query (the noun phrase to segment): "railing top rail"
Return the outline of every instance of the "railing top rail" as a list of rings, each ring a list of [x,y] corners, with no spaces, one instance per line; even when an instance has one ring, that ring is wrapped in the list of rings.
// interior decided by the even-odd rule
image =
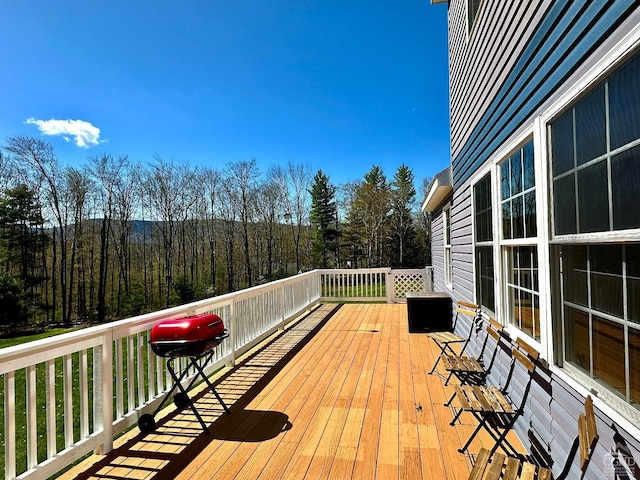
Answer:
[[[345,273],[349,274],[364,273],[383,273],[390,272],[392,269],[388,267],[381,267],[377,268],[356,268],[334,269],[321,269],[315,270],[322,274],[326,274]]]
[[[230,305],[235,301],[250,297],[261,291],[275,290],[289,284],[296,283],[303,279],[317,274],[314,270],[291,277],[223,295],[202,300],[187,304],[90,327],[10,347],[0,349],[0,374],[52,359],[98,345],[104,335],[109,334],[115,339],[147,330],[160,321],[181,316],[187,316]]]

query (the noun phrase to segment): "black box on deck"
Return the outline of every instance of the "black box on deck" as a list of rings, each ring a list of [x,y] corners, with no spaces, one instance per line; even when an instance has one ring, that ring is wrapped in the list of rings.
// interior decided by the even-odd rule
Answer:
[[[406,292],[407,303],[408,325],[410,333],[443,331],[452,331],[452,301],[447,293],[439,292]]]

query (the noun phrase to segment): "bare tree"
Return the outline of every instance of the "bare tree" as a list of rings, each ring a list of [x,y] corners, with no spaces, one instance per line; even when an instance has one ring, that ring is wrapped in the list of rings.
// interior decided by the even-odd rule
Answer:
[[[266,276],[269,280],[273,278],[274,252],[274,248],[276,236],[276,229],[280,219],[282,219],[281,213],[283,208],[283,200],[286,192],[283,184],[279,181],[277,168],[273,167],[267,171],[266,177],[260,185],[257,195],[257,216],[259,223],[262,227],[259,236],[264,242],[266,250]]]
[[[221,173],[214,169],[207,168],[200,171],[200,176],[202,184],[202,193],[201,197],[203,204],[203,209],[206,221],[205,224],[205,238],[208,243],[209,249],[209,280],[212,287],[215,288],[216,282],[216,254],[217,236],[216,223],[218,216],[218,205],[221,195],[219,191],[221,184]]]
[[[255,218],[255,197],[259,172],[255,159],[248,161],[242,161],[230,164],[227,168],[225,174],[226,178],[226,182],[233,192],[230,198],[238,212],[240,223],[241,221],[246,284],[249,287],[253,285],[253,279],[249,238],[249,224],[253,222]]]
[[[227,290],[230,292],[235,291],[236,282],[235,275],[235,254],[235,239],[236,225],[238,218],[238,213],[235,207],[237,201],[234,197],[236,194],[236,190],[227,181],[223,181],[220,196],[219,210],[221,217],[223,229],[226,265],[227,285]]]
[[[69,167],[65,173],[66,187],[65,192],[68,197],[67,202],[70,208],[73,221],[67,228],[67,235],[70,239],[70,262],[69,275],[68,304],[71,310],[74,298],[76,299],[76,313],[79,318],[86,318],[87,314],[86,279],[87,261],[85,253],[85,239],[84,226],[87,216],[88,196],[93,187],[91,179],[85,171]],[[77,292],[74,292],[74,280],[76,271],[78,275],[76,286]]]
[[[99,262],[97,304],[97,320],[103,322],[106,318],[106,297],[110,246],[113,242],[116,251],[119,267],[118,286],[118,312],[120,305],[119,301],[121,296],[120,285],[124,288],[125,293],[129,293],[129,242],[135,198],[134,189],[135,181],[133,172],[136,170],[131,166],[127,156],[113,157],[107,153],[101,156],[89,157],[90,171],[96,182],[101,221],[99,251]],[[114,229],[114,220],[118,222]],[[115,240],[110,243],[110,237]]]
[[[387,221],[390,210],[390,190],[383,172],[380,167],[374,166],[365,176],[365,180],[356,187],[356,193],[353,205],[354,213],[363,229],[368,267],[376,267],[383,264],[383,251],[385,234],[383,227]]]
[[[53,231],[52,290],[52,321],[55,321],[57,306],[57,292],[59,279],[62,317],[62,322],[71,323],[71,309],[67,302],[68,284],[68,250],[66,232],[66,227],[68,223],[68,206],[65,202],[64,191],[64,172],[59,165],[58,160],[51,145],[40,139],[22,135],[8,138],[5,150],[21,168],[20,172],[23,176],[26,184],[39,194],[42,203],[46,208],[54,224]],[[60,253],[58,258],[57,246],[59,243]]]
[[[154,216],[155,223],[160,233],[162,240],[164,257],[166,305],[169,307],[174,277],[174,264],[176,229],[179,220],[184,220],[187,212],[195,200],[189,196],[186,182],[190,181],[189,169],[185,166],[180,166],[156,156],[155,161],[147,171],[144,185],[148,207]]]
[[[309,193],[313,180],[313,173],[309,165],[301,164],[296,164],[289,162],[286,169],[279,172],[283,176],[282,183],[287,186],[287,193],[284,198],[285,202],[285,213],[291,223],[292,233],[294,241],[296,268],[296,272],[300,271],[301,263],[300,255],[302,232],[305,225],[308,224],[308,219],[310,208],[310,198]]]

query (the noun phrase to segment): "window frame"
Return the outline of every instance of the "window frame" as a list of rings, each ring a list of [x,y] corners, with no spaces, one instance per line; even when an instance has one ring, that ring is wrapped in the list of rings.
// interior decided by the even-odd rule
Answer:
[[[501,300],[504,323],[517,332],[525,335],[530,340],[540,345],[545,337],[542,333],[547,331],[542,324],[542,281],[544,277],[541,273],[539,226],[540,216],[538,206],[540,202],[539,195],[539,167],[538,154],[533,134],[530,132],[512,148],[501,153],[496,162],[497,171],[496,180],[499,184],[498,228],[500,257],[502,274],[500,284]],[[515,199],[522,198],[524,204],[525,195],[533,195],[535,202],[535,235],[527,236],[526,217],[523,212],[523,236],[513,236],[513,215],[511,217],[509,238],[505,238],[505,228],[504,207],[507,202],[511,202]],[[532,264],[535,260],[536,267],[531,266],[532,276],[532,286],[528,288],[513,279],[515,268],[513,254],[518,250],[522,251],[529,248],[533,251]],[[531,296],[532,308],[537,305],[537,316],[531,311],[532,325],[530,331],[523,327],[522,316],[516,314],[516,296],[520,300],[527,296]],[[503,168],[509,167],[509,187],[513,185],[513,179],[511,166],[517,156],[520,165],[519,180],[521,190],[514,192],[510,190],[509,195],[505,197]],[[533,184],[526,188],[525,153],[526,148],[531,148],[532,161],[530,166],[534,169],[529,174],[530,180]],[[534,279],[536,284],[534,289],[533,283]]]
[[[563,290],[559,265],[556,269],[554,263],[559,263],[560,249],[565,245],[587,246],[598,244],[640,243],[640,229],[636,229],[556,235],[555,230],[554,192],[549,125],[584,97],[601,82],[612,74],[640,51],[640,29],[636,29],[635,33],[626,37],[614,45],[586,71],[558,96],[544,108],[537,120],[540,125],[539,134],[542,145],[541,154],[543,158],[542,165],[545,170],[544,187],[547,197],[544,205],[546,212],[544,237],[551,265],[547,272],[550,276],[545,286],[549,298],[556,297],[554,304],[549,303],[548,310],[549,318],[546,323],[553,334],[548,354],[551,370],[579,392],[596,392],[602,402],[600,408],[611,418],[629,431],[640,435],[640,409],[624,401],[613,388],[591,378],[578,368],[565,361],[564,342],[564,300],[559,298]],[[615,155],[616,151],[604,155]]]
[[[472,183],[471,193],[472,205],[472,224],[473,246],[474,288],[475,301],[481,307],[482,311],[492,316],[496,316],[499,307],[496,295],[497,290],[496,285],[496,272],[497,268],[495,246],[495,218],[493,205],[495,204],[495,189],[494,180],[495,176],[492,168],[484,171],[477,176]],[[489,196],[490,199],[489,208],[479,212],[476,197],[476,190],[481,183],[486,181],[490,189]],[[482,239],[478,240],[478,217],[483,213],[489,212],[489,220],[488,224],[491,235],[491,240]],[[483,275],[480,263],[480,249],[484,252],[490,251],[491,257],[491,267],[492,275]],[[482,278],[494,280],[486,285],[491,285],[492,291],[485,293],[493,299],[493,307],[483,304],[487,298],[483,289],[481,280]]]
[[[473,29],[476,24],[476,21],[480,13],[484,0],[466,0],[467,17],[467,34],[469,38]]]
[[[551,192],[550,200],[553,216],[551,224],[552,239],[582,240],[594,237],[598,238],[603,234],[613,237],[624,235],[626,231],[640,230],[640,225],[629,228],[616,228],[615,223],[613,189],[613,164],[616,157],[640,146],[640,137],[630,142],[615,148],[611,146],[610,139],[611,134],[609,102],[610,98],[609,88],[611,77],[631,60],[640,61],[640,51],[638,53],[611,70],[587,89],[546,123],[550,164],[549,168]],[[577,109],[595,93],[601,93],[601,99],[605,117],[603,126],[605,141],[605,151],[583,162],[576,158],[578,141],[576,130],[577,120]],[[591,194],[581,197],[579,191],[579,184],[581,175],[597,167],[603,167],[606,178],[604,187],[607,198],[606,212],[607,216],[607,228],[588,231],[581,225],[581,207]],[[552,131],[554,124],[569,114],[571,118],[573,150],[573,165],[569,168],[557,173],[553,171],[554,140]],[[573,194],[575,201],[573,208],[575,232],[557,233],[558,227],[556,220],[556,183],[564,179],[569,180],[573,179]]]
[[[453,280],[452,245],[451,211],[451,205],[449,202],[443,209],[443,246],[444,252],[444,282],[446,287],[451,288]]]

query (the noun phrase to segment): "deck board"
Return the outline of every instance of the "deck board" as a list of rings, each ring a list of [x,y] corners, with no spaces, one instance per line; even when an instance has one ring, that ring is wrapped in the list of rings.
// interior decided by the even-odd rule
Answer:
[[[192,412],[170,412],[167,419],[159,418],[157,430],[145,436],[133,432],[107,457],[95,456],[62,476],[67,479],[128,479],[176,478],[181,480],[236,479],[388,479],[455,479],[468,477],[471,466],[471,458],[457,451],[476,425],[473,417],[462,415],[460,424],[449,426],[453,411],[444,405],[453,391],[439,376],[428,374],[440,350],[425,334],[408,334],[405,304],[347,304],[318,329],[319,318],[303,320],[216,380],[216,387],[233,413],[226,415],[211,393],[197,395],[196,407],[210,427],[210,436],[203,433]],[[493,446],[487,435],[478,435],[469,448],[472,457],[483,446]]]

